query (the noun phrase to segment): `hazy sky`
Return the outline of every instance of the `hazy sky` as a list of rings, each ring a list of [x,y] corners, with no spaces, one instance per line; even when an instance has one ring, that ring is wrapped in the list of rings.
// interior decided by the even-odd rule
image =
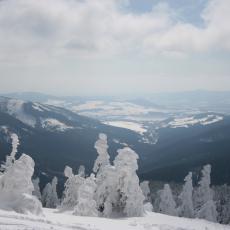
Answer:
[[[0,92],[25,91],[38,91],[53,94],[71,95],[90,94],[121,94],[126,93],[137,94],[164,91],[175,91],[199,89],[222,90],[230,90],[230,0],[0,0]]]

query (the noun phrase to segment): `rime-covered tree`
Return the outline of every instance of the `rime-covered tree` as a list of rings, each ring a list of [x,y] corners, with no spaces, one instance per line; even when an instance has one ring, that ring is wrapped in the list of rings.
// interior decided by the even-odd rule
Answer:
[[[48,183],[44,188],[42,194],[42,202],[44,207],[51,208],[55,208],[59,205],[59,201],[56,188],[57,186],[57,177],[54,177],[51,183]]]
[[[145,198],[145,202],[149,202],[150,200],[150,194],[149,181],[144,181],[140,183],[140,187]]]
[[[96,185],[97,183],[94,199],[95,199],[97,204],[97,208],[99,211],[100,215],[107,217],[111,216],[112,214],[112,206],[114,191],[114,180],[116,177],[116,173],[114,167],[111,166],[110,161],[109,162],[110,157],[107,150],[108,148],[107,140],[107,136],[103,133],[99,134],[99,138],[96,142],[95,145],[96,151],[97,149],[98,156],[94,164],[94,166],[93,170],[96,174]]]
[[[105,166],[110,165],[110,160],[109,162],[110,157],[107,150],[108,149],[107,138],[106,134],[101,133],[99,134],[99,138],[95,143],[95,147],[97,151],[98,155],[98,156],[94,164],[93,171],[94,172],[98,174]]]
[[[214,194],[215,192],[214,198],[215,203],[216,201],[217,212],[218,214],[217,219],[219,223],[226,224],[230,224],[230,186],[229,186],[225,184],[223,185],[214,187]]]
[[[108,165],[103,168],[97,176],[96,178],[97,188],[96,186],[95,197],[94,195],[97,205],[97,209],[99,210],[99,214],[105,217],[110,217],[112,216],[113,208],[113,204],[116,203],[116,194],[115,189],[117,177],[116,178],[117,174],[114,166]]]
[[[119,198],[117,206],[118,210],[122,211],[125,215],[129,217],[134,216],[142,216],[144,211],[143,206],[144,196],[141,189],[139,185],[139,179],[136,173],[138,166],[137,162],[138,156],[131,148],[125,147],[125,148],[118,150],[118,154],[114,161],[114,167],[116,168],[117,178],[116,192],[118,192],[118,196]]]
[[[84,177],[78,175],[74,175],[71,168],[68,166],[66,166],[64,171],[64,175],[68,178],[67,179],[65,183],[65,189],[63,193],[63,200],[62,200],[60,208],[63,210],[73,210],[76,205],[77,205],[78,199],[78,191],[80,187],[83,183],[85,179]]]
[[[140,187],[145,198],[144,201],[144,210],[147,211],[153,211],[153,207],[151,203],[150,195],[151,191],[150,193],[149,181],[144,181],[140,183]]]
[[[11,209],[17,212],[23,213],[27,213],[29,212],[35,214],[42,214],[42,208],[41,204],[37,198],[32,195],[34,188],[32,181],[32,176],[34,172],[34,162],[32,158],[26,154],[22,154],[19,159],[15,160],[15,156],[17,152],[17,147],[19,144],[18,138],[16,134],[11,134],[12,142],[12,151],[10,155],[6,158],[6,162],[3,167],[3,173],[0,177],[0,208],[5,209]]]
[[[6,169],[4,173],[0,178],[0,207],[3,208],[12,209],[16,211],[21,213],[25,213],[30,212],[34,214],[42,214],[41,204],[38,199],[34,196],[32,196],[32,192],[34,188],[32,182],[31,178],[33,174],[34,168],[34,162],[30,156],[24,154],[17,160],[15,160],[13,164]]]
[[[1,166],[1,171],[4,171],[14,163],[16,154],[17,154],[17,150],[19,143],[19,139],[17,135],[18,134],[12,133],[14,134],[11,134],[12,145],[12,149],[10,154],[6,156],[6,160]]]
[[[85,179],[83,183],[79,188],[78,193],[78,200],[77,204],[74,209],[74,213],[75,215],[84,216],[98,216],[98,214],[96,202],[94,199],[94,195],[96,188],[95,178],[94,174],[91,174],[91,176]]]
[[[169,185],[170,184],[165,184],[163,189],[158,192],[160,200],[159,207],[159,212],[169,215],[176,216],[178,215],[176,208],[176,204],[173,197],[171,189]]]
[[[78,174],[79,176],[83,177],[87,176],[85,174],[85,167],[82,165],[79,166]]]
[[[210,186],[211,182],[210,173],[211,175],[211,165],[205,165],[203,168],[202,173],[202,177],[200,181],[199,182],[199,186],[194,195],[195,207],[195,217],[200,218],[215,222],[217,221],[217,216],[216,205],[213,199],[213,191]]]
[[[38,177],[34,179],[33,178],[32,182],[34,186],[34,191],[31,193],[35,196],[41,201],[41,193],[39,183],[40,183],[40,179]]]
[[[190,171],[189,174],[184,178],[185,183],[183,186],[182,192],[180,193],[179,197],[180,205],[178,209],[179,216],[191,218],[195,217],[194,216],[193,198],[193,189],[192,174]]]
[[[43,207],[51,208],[53,207],[50,207],[50,203],[52,191],[52,188],[51,183],[47,183],[42,191],[42,196],[41,198]]]

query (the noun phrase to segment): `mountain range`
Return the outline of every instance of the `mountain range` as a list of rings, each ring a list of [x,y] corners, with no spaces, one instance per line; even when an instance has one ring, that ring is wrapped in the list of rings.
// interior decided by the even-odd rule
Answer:
[[[59,180],[63,181],[63,172],[65,165],[70,165],[75,171],[80,165],[84,164],[89,174],[97,155],[94,145],[99,133],[106,133],[108,137],[109,151],[112,160],[116,154],[116,150],[125,146],[133,148],[139,155],[139,175],[143,179],[181,182],[188,171],[194,171],[194,177],[198,177],[200,169],[204,164],[210,163],[212,167],[212,183],[217,184],[230,183],[230,169],[228,163],[230,159],[230,117],[226,112],[198,111],[194,108],[180,110],[157,104],[145,99],[127,100],[115,100],[111,98],[106,100],[75,98],[62,98],[39,94],[40,96],[31,93],[26,95],[9,95],[0,97],[0,161],[4,160],[6,154],[10,152],[11,145],[9,135],[10,131],[18,134],[20,141],[19,153],[24,152],[32,156],[36,164],[35,175],[40,177],[43,185],[54,176],[58,176]],[[62,104],[53,105],[54,101],[62,101]]]

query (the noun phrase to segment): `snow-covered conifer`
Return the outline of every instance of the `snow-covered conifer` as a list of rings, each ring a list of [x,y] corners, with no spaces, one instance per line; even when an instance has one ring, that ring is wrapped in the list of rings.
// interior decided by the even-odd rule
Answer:
[[[179,197],[180,205],[178,209],[179,215],[180,216],[184,217],[193,218],[194,216],[193,198],[193,189],[192,174],[190,171],[189,174],[184,178],[185,183],[183,186],[182,192],[180,193]]]
[[[83,177],[87,176],[85,174],[85,167],[82,165],[80,165],[78,170],[78,174],[79,176]]]
[[[153,207],[151,203],[150,194],[149,181],[144,181],[140,183],[140,187],[145,198],[144,203],[144,210],[147,211],[153,211]]]
[[[51,183],[47,183],[42,191],[42,196],[41,198],[43,207],[51,208],[50,205],[51,196],[52,192],[52,188]]]
[[[94,174],[91,174],[91,176],[85,179],[83,183],[79,188],[78,193],[78,200],[77,204],[74,209],[74,213],[75,215],[86,216],[98,216],[98,212],[96,206],[96,202],[94,199],[94,195],[96,187],[95,178]]]
[[[110,157],[107,151],[108,147],[107,141],[107,137],[106,134],[101,133],[99,134],[99,138],[95,143],[95,147],[97,151],[98,155],[98,156],[94,164],[93,171],[93,172],[98,173],[104,167],[108,165],[110,165],[110,160],[109,162]]]
[[[12,142],[11,146],[12,144],[12,149],[10,154],[6,156],[6,160],[1,166],[1,171],[3,171],[7,169],[9,167],[14,163],[16,154],[17,154],[17,150],[19,143],[19,139],[17,135],[18,134],[12,133],[11,136]]]
[[[214,187],[215,189],[214,201],[216,202],[218,216],[217,219],[219,223],[226,224],[230,224],[230,186],[229,186],[225,184],[223,185]]]
[[[117,194],[115,190],[116,190],[117,178],[117,173],[115,167],[108,165],[103,168],[103,171],[102,169],[98,175],[97,173],[96,181],[97,185],[95,193],[95,199],[97,204],[97,208],[102,216],[106,217],[110,217],[112,216],[113,208],[113,204],[116,203],[116,196]]]
[[[140,183],[140,187],[145,198],[145,200],[147,203],[150,199],[150,194],[149,181],[144,181]]]
[[[41,195],[39,183],[40,183],[40,179],[38,177],[34,179],[33,178],[32,182],[34,186],[34,191],[31,193],[35,196],[41,201]]]
[[[63,200],[62,200],[60,208],[63,210],[74,209],[74,208],[77,204],[78,200],[78,191],[80,187],[83,183],[85,179],[81,176],[77,175],[74,175],[71,168],[68,166],[65,167],[64,173],[67,178],[67,180],[65,183],[65,189],[63,193]]]
[[[59,201],[56,188],[57,186],[57,177],[54,177],[51,183],[47,183],[47,184],[44,188],[42,194],[42,202],[44,207],[51,208],[55,208],[59,205]]]
[[[216,222],[217,220],[217,216],[216,205],[213,199],[213,191],[210,186],[211,182],[210,174],[211,172],[211,165],[205,165],[203,168],[202,173],[202,177],[200,181],[199,182],[199,186],[195,193],[194,197],[195,203],[195,214],[197,218],[202,218],[211,221]]]
[[[158,192],[159,196],[160,196],[159,211],[164,214],[175,216],[177,216],[176,204],[173,197],[171,189],[169,185],[170,184],[165,184],[163,189]]]
[[[115,182],[116,174],[115,170],[113,166],[111,166],[110,161],[109,162],[110,157],[107,150],[108,148],[107,140],[107,136],[103,133],[99,134],[99,138],[96,142],[95,145],[98,155],[97,159],[95,161],[93,170],[96,174],[96,183],[97,185],[94,198],[95,199],[97,204],[97,208],[102,216],[108,217],[112,215],[112,202],[113,198],[112,197],[114,194],[114,186]]]
[[[32,158],[26,154],[22,154],[18,160],[15,160],[9,165],[5,168],[4,174],[1,175],[0,180],[0,207],[3,208],[10,209],[14,210],[18,212],[25,213],[30,212],[34,214],[42,214],[42,209],[41,204],[38,199],[34,196],[32,194],[34,187],[31,179],[34,171],[34,162]]]
[[[125,147],[125,148],[118,150],[118,154],[114,161],[114,166],[116,169],[117,177],[117,181],[116,190],[118,194],[119,199],[117,208],[121,210],[125,215],[130,217],[133,216],[143,216],[143,206],[144,196],[141,189],[139,185],[139,179],[136,173],[138,166],[137,162],[138,156],[131,148]]]

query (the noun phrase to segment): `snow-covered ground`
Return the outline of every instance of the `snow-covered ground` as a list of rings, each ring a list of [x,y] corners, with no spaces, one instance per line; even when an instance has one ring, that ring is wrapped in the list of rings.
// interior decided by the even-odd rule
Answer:
[[[188,128],[190,126],[198,124],[203,125],[207,125],[215,123],[219,121],[223,120],[223,118],[222,116],[212,115],[206,115],[208,116],[198,119],[197,119],[192,116],[193,117],[177,118],[175,119],[169,123],[169,126],[173,128],[183,127]]]
[[[42,127],[48,129],[48,130],[52,130],[53,129],[58,131],[63,132],[69,129],[73,129],[73,127],[67,125],[56,119],[51,118],[47,118],[42,120],[41,121]]]
[[[105,124],[117,127],[129,129],[133,131],[141,134],[141,135],[147,131],[142,125],[142,124],[136,122],[124,121],[108,121],[103,123]]]
[[[174,217],[156,213],[149,213],[142,217],[125,218],[117,219],[109,219],[94,217],[86,217],[74,216],[70,214],[66,213],[58,213],[57,211],[50,209],[44,209],[44,216],[38,216],[18,214],[18,213],[0,210],[0,230],[46,230],[50,229],[57,230],[65,230],[69,229],[84,230],[230,230],[230,226],[213,223],[203,220]]]

